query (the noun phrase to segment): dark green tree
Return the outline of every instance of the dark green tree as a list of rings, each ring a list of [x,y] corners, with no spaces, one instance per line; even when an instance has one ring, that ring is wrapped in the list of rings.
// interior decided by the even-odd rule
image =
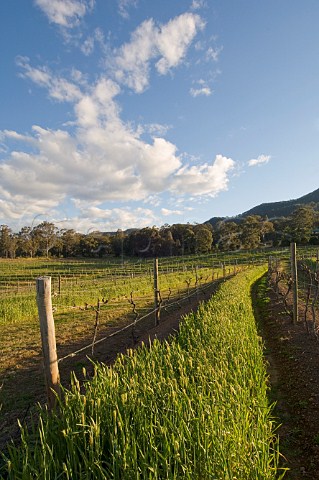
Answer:
[[[217,224],[217,233],[216,231],[217,237],[216,246],[219,250],[228,251],[232,251],[240,249],[242,246],[240,235],[241,231],[239,225],[232,221],[222,221]]]
[[[54,224],[50,222],[44,221],[32,229],[32,236],[38,243],[39,247],[39,251],[47,257],[49,256],[49,251],[56,245],[58,229]]]
[[[195,236],[195,253],[208,253],[210,252],[212,248],[213,238],[212,226],[209,224],[198,224],[193,227],[193,229]]]
[[[17,248],[17,237],[13,232],[9,226],[5,225],[1,225],[0,228],[0,256],[7,258],[15,258],[15,256]]]
[[[253,215],[245,217],[240,225],[241,233],[240,237],[243,248],[248,249],[254,249],[258,248],[261,244],[263,240],[265,234],[273,228],[272,223],[267,220],[263,220],[259,215]]]
[[[19,255],[32,257],[35,256],[39,246],[39,240],[29,226],[25,226],[21,228],[18,234],[18,249]]]
[[[294,210],[293,214],[292,214],[288,230],[291,235],[293,241],[299,244],[307,244],[309,241],[312,234],[314,228],[315,216],[314,208],[312,206],[302,205]]]
[[[127,236],[125,232],[120,229],[118,229],[115,235],[113,235],[110,239],[111,250],[113,254],[117,257],[121,257],[123,260],[125,254],[127,250]]]
[[[64,229],[59,232],[60,241],[61,239],[62,243],[62,253],[63,257],[67,258],[68,257],[72,257],[76,256],[80,254],[80,248],[81,234],[77,233],[74,229]]]

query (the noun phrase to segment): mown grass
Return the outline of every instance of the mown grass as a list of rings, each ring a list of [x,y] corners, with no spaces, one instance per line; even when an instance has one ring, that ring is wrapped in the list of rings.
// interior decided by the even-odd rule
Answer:
[[[267,397],[266,373],[263,357],[263,348],[256,329],[250,297],[250,286],[266,271],[263,266],[244,273],[225,283],[217,294],[195,314],[184,317],[179,335],[169,342],[157,342],[120,356],[112,368],[96,364],[94,377],[81,387],[75,377],[71,390],[65,390],[58,409],[50,415],[43,409],[40,413],[39,424],[28,431],[22,428],[21,447],[10,446],[2,471],[2,479],[97,479],[138,480],[187,479],[191,480],[220,479],[245,480],[278,479],[278,447]]]

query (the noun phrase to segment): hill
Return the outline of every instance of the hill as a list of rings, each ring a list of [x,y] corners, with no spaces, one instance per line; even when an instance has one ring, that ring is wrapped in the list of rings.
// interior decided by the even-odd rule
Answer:
[[[312,204],[317,209],[319,209],[319,187],[318,189],[299,198],[285,201],[274,202],[268,203],[264,203],[254,207],[247,211],[234,217],[213,217],[206,222],[210,223],[214,226],[221,220],[226,220],[238,221],[242,218],[251,215],[259,215],[263,217],[267,216],[270,220],[275,218],[282,217],[286,217],[292,214],[296,207],[302,205]]]

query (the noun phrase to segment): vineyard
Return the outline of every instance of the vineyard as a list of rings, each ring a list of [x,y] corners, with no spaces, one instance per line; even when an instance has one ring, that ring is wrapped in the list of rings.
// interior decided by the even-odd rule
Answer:
[[[268,391],[262,344],[257,332],[250,299],[250,287],[267,269],[269,285],[292,321],[290,263],[289,249],[269,253],[209,255],[161,258],[158,263],[158,273],[152,259],[140,261],[74,260],[29,260],[1,261],[0,300],[1,372],[1,436],[5,441],[20,434],[15,419],[25,425],[19,445],[4,448],[3,478],[58,478],[83,478],[152,479],[259,478],[280,478],[279,451],[267,395]],[[42,369],[42,353],[34,280],[45,275],[52,279],[52,302],[63,393],[59,409],[49,414],[43,406],[39,413],[34,403],[46,404],[45,389]],[[318,288],[316,251],[303,251],[298,255],[299,301],[306,313],[304,328],[309,335],[316,336]],[[155,341],[148,347],[148,339],[165,335],[180,330],[168,343]],[[205,301],[196,313],[184,315],[201,300]],[[113,363],[112,368],[104,366],[101,362]],[[75,372],[70,385],[70,371]],[[136,352],[131,349],[141,345]]]

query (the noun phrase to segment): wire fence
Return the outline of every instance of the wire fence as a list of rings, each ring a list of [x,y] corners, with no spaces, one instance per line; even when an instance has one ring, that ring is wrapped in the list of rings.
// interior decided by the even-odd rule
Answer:
[[[159,282],[156,306],[154,287],[154,268],[151,262],[137,262],[127,265],[111,265],[93,262],[68,263],[55,262],[45,265],[35,262],[33,269],[29,261],[28,270],[14,272],[16,263],[12,261],[12,267],[0,280],[0,327],[5,330],[4,345],[7,358],[2,370],[6,382],[6,370],[11,375],[17,370],[33,368],[40,359],[40,351],[37,342],[38,334],[35,329],[38,328],[37,307],[33,275],[51,276],[52,287],[50,297],[52,319],[54,315],[59,357],[55,354],[55,362],[60,366],[67,362],[67,369],[72,370],[78,361],[82,362],[83,355],[93,358],[101,351],[100,346],[107,341],[128,332],[134,344],[137,340],[139,331],[146,328],[153,328],[156,323],[156,315],[160,313],[163,317],[175,308],[179,309],[201,293],[206,292],[218,281],[234,274],[238,271],[265,262],[265,254],[246,257],[233,254],[224,256],[211,255],[173,259],[160,259],[158,268]],[[107,356],[107,348],[101,347]]]
[[[199,291],[205,292],[218,280],[216,280],[209,283],[204,286],[196,288],[195,290],[182,296],[178,300],[166,301],[160,300],[160,306],[149,311],[144,315],[140,316],[135,310],[136,305],[134,303],[133,309],[133,313],[135,313],[137,317],[133,321],[121,328],[95,341],[95,336],[91,343],[73,352],[68,354],[63,357],[58,359],[58,364],[68,358],[72,358],[81,353],[91,348],[92,355],[94,355],[94,347],[99,344],[131,328],[133,332],[133,338],[134,336],[134,328],[145,319],[155,315],[156,312],[163,310],[167,312],[173,307],[177,306],[181,309],[181,304],[187,300],[189,300],[193,297],[198,295]]]
[[[270,286],[275,293],[278,299],[281,299],[285,311],[294,321],[294,309],[297,311],[296,322],[302,322],[304,325],[308,334],[314,336],[319,339],[319,251],[314,249],[306,252],[302,250],[297,253],[295,264],[297,274],[295,279],[293,276],[293,262],[292,258],[283,257],[274,259],[270,257],[269,262],[268,278]],[[297,291],[296,299],[293,294],[293,290]]]
[[[100,322],[101,306],[101,301],[98,299],[96,306],[86,304],[84,310],[90,309],[94,311],[95,319],[93,339],[90,343],[68,353],[63,358],[58,359],[56,343],[55,328],[55,324],[53,314],[51,284],[51,277],[39,277],[36,282],[37,292],[37,307],[38,307],[41,336],[44,365],[44,370],[46,381],[48,401],[49,408],[53,407],[56,401],[56,395],[59,396],[60,392],[60,378],[58,364],[67,359],[75,356],[89,349],[90,349],[93,357],[95,346],[114,336],[119,334],[132,327],[132,335],[134,339],[136,325],[143,319],[150,315],[147,314],[138,319],[139,315],[136,309],[136,304],[133,299],[133,293],[132,291],[128,302],[133,310],[134,320],[126,325],[118,328],[116,332],[110,333],[99,339],[97,337]],[[162,302],[162,298],[158,289],[158,260],[154,259],[154,279],[155,325],[159,324],[159,315]],[[108,303],[108,300],[103,300],[103,304]],[[196,282],[199,280],[196,275]],[[80,308],[75,306],[73,308]]]

